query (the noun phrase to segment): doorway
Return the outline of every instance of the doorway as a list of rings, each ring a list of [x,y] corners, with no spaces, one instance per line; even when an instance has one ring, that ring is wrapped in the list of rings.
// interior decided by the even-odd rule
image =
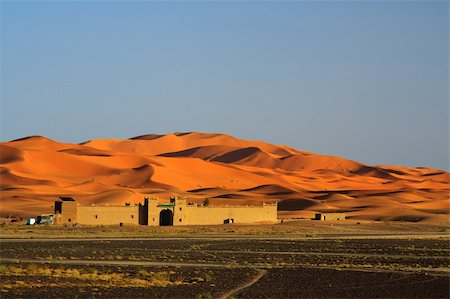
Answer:
[[[169,226],[173,225],[173,212],[170,210],[169,209],[165,209],[160,212],[160,226]]]

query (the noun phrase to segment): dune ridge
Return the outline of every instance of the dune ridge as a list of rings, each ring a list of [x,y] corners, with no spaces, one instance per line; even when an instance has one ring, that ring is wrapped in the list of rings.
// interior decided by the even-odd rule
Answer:
[[[51,212],[52,203],[59,196],[74,196],[83,204],[121,204],[125,202],[138,203],[146,196],[155,196],[165,201],[172,195],[187,196],[189,201],[200,203],[206,198],[210,198],[211,204],[258,204],[262,202],[279,202],[279,217],[310,217],[318,211],[345,211],[350,219],[444,222],[448,223],[450,203],[449,173],[438,169],[382,165],[374,166],[339,157],[322,155],[281,145],[276,145],[260,141],[247,141],[225,134],[190,132],[177,132],[164,135],[150,134],[133,137],[127,140],[113,139],[91,140],[77,144],[63,143],[41,136],[32,136],[0,143],[0,203],[2,216],[13,215],[23,216]]]

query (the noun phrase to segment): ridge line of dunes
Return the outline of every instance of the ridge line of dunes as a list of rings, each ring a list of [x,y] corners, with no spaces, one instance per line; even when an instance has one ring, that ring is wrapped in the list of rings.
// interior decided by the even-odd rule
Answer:
[[[447,222],[449,214],[442,212],[450,210],[449,187],[449,172],[431,168],[378,165],[373,166],[335,156],[321,155],[281,145],[276,145],[261,141],[248,141],[224,134],[191,132],[177,132],[169,134],[148,134],[125,139],[96,139],[77,144],[63,143],[41,136],[31,136],[0,143],[0,165],[1,215],[32,215],[39,213],[51,212],[51,203],[59,196],[73,196],[83,204],[121,204],[125,202],[140,203],[144,197],[155,196],[166,202],[173,195],[187,196],[190,202],[202,203],[205,198],[210,198],[210,204],[244,205],[275,201],[279,203],[279,217],[310,217],[317,211],[332,210],[347,211],[348,216],[353,219]]]

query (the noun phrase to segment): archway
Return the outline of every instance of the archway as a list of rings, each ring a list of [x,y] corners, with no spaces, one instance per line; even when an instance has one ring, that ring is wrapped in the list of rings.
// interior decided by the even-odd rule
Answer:
[[[168,226],[173,225],[173,213],[171,210],[167,209],[160,211],[160,226]]]

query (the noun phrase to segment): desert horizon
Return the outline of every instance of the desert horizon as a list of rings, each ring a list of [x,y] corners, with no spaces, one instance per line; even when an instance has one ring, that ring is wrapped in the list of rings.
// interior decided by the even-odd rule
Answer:
[[[362,220],[389,220],[440,223],[448,223],[449,209],[449,175],[447,171],[432,168],[383,165],[374,166],[335,156],[321,155],[283,145],[276,145],[261,141],[249,141],[221,133],[177,132],[166,134],[149,134],[124,139],[96,139],[77,144],[60,142],[41,136],[31,136],[1,143],[1,168],[2,216],[26,216],[52,212],[53,202],[60,196],[72,196],[84,205],[122,205],[126,202],[139,203],[146,197],[157,197],[162,201],[168,201],[170,196],[185,196],[189,202],[200,203],[207,197],[212,205],[257,205],[263,202],[278,202],[278,218],[310,218],[317,212],[344,211],[349,219]]]

